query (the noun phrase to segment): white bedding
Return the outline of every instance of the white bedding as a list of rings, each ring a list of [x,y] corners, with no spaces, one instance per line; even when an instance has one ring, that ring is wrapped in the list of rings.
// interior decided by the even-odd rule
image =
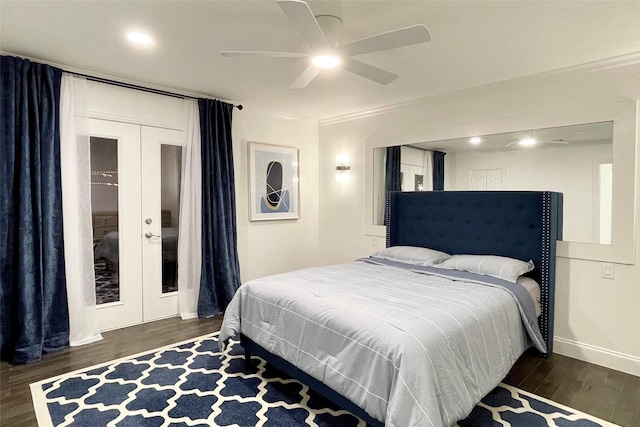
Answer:
[[[309,269],[253,280],[241,286],[226,311],[220,336],[221,343],[237,333],[242,333],[270,352],[288,361],[349,399],[389,427],[431,426],[446,427],[467,416],[476,403],[505,377],[515,361],[530,344],[514,296],[505,289],[422,274],[389,266],[357,262],[349,264]]]

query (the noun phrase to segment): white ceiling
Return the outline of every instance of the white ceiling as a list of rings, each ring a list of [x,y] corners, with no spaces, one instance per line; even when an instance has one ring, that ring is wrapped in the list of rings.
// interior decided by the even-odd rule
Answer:
[[[273,0],[251,1],[0,1],[0,49],[6,54],[20,55],[119,79],[211,96],[297,117],[327,118],[568,67],[622,55],[634,55],[640,52],[640,1],[345,1],[341,2],[309,1],[313,13],[339,15],[344,25],[342,40],[346,42],[416,24],[426,24],[433,38],[429,43],[358,56],[359,60],[389,70],[400,77],[386,87],[341,70],[324,71],[306,89],[288,90],[289,85],[307,66],[305,58],[227,58],[219,55],[218,50],[243,50],[308,51],[307,44]],[[155,47],[148,49],[133,48],[124,40],[124,32],[132,28],[145,29],[156,38]]]

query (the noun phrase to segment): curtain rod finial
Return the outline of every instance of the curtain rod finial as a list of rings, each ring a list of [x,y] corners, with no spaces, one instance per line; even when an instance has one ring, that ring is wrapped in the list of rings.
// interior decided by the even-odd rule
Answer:
[[[241,104],[237,104],[239,105],[235,105],[236,108],[241,111],[243,109],[243,105]]]

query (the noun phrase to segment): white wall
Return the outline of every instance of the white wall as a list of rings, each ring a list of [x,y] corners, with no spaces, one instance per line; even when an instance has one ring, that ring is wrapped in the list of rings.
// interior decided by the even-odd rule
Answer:
[[[319,230],[318,223],[318,154],[317,123],[313,121],[304,121],[276,115],[246,106],[242,111],[234,111],[232,133],[234,144],[234,156],[239,256],[242,281],[273,274],[318,265]],[[256,142],[299,147],[299,160],[300,206],[301,218],[297,220],[249,221],[248,142]]]
[[[451,95],[422,100],[390,108],[320,122],[319,135],[321,260],[326,263],[346,262],[371,253],[376,249],[372,244],[384,245],[384,239],[366,236],[364,232],[365,208],[364,204],[365,140],[387,138],[396,145],[424,141],[423,136],[461,127],[476,135],[488,134],[492,125],[505,121],[521,123],[520,129],[541,128],[540,115],[556,117],[558,124],[571,124],[576,109],[603,108],[614,111],[624,98],[640,99],[639,71],[637,66],[592,68],[583,73],[565,72],[489,86]],[[563,258],[558,261],[555,321],[556,335],[555,352],[640,375],[640,251],[637,251],[634,265],[615,265],[615,280],[601,278],[602,262]],[[339,153],[349,154],[351,158],[351,179],[345,186],[332,179],[334,158]],[[640,174],[636,174],[636,193],[640,187]],[[628,194],[638,200],[639,194]],[[640,167],[640,161],[636,158],[636,168]]]

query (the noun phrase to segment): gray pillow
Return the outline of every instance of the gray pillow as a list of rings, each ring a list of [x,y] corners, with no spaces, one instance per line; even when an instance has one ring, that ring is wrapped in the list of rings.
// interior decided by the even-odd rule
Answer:
[[[511,258],[491,255],[454,255],[442,263],[436,266],[440,268],[461,270],[494,277],[508,281],[512,283],[516,283],[518,277],[534,269],[534,265],[531,260],[527,262]]]
[[[373,257],[377,257],[395,261],[424,266],[432,266],[440,263],[451,257],[449,254],[439,251],[427,248],[408,246],[394,246],[383,249],[371,255]]]

